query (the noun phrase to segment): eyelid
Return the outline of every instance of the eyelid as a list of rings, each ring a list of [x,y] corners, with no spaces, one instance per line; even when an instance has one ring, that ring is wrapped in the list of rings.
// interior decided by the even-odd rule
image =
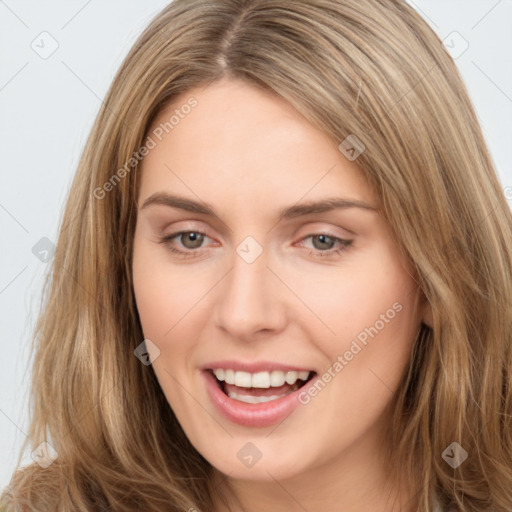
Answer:
[[[328,235],[333,238],[348,240],[358,235],[355,232],[346,228],[337,227],[335,228],[346,233],[342,233],[336,234],[333,229],[325,226],[326,222],[317,222],[313,223],[311,222],[307,223],[309,227],[306,229],[302,225],[292,234],[293,238],[299,237],[299,233],[305,232],[300,237],[302,240],[306,236],[323,234]],[[211,239],[215,238],[209,235],[208,234],[209,228],[204,229],[201,224],[205,224],[200,221],[194,220],[190,220],[183,223],[178,223],[179,227],[174,229],[167,235],[162,235],[162,237],[167,237],[187,232],[195,232],[207,236]],[[200,224],[193,224],[194,222],[200,222]]]
[[[332,223],[326,222],[320,222],[311,222],[307,223],[307,228],[302,226],[295,232],[294,237],[296,236],[302,238],[312,234],[316,235],[320,234],[324,234],[334,238],[346,240],[351,239],[357,236],[356,232],[350,230],[339,226],[332,226]],[[326,225],[331,225],[327,228]]]

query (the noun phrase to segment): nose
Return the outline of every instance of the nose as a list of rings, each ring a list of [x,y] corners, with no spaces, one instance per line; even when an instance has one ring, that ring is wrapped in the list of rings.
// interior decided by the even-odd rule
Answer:
[[[274,335],[283,329],[286,323],[286,316],[283,295],[287,289],[268,266],[268,251],[264,250],[252,263],[247,261],[236,252],[233,256],[231,269],[225,276],[217,288],[216,322],[217,326],[231,335],[234,339],[239,340],[251,341],[259,337],[264,333],[268,335]]]

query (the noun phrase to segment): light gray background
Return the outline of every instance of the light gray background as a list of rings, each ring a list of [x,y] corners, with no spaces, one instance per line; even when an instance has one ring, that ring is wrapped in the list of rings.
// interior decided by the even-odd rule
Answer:
[[[75,0],[45,1],[0,0],[0,210],[0,311],[1,315],[0,376],[0,487],[7,485],[28,424],[27,395],[30,376],[27,366],[29,344],[36,316],[46,264],[44,238],[55,241],[63,207],[84,143],[105,93],[119,65],[140,32],[169,0],[123,1]],[[512,21],[512,0],[408,0],[441,37],[451,46],[474,103],[503,186],[512,206]],[[23,461],[31,463],[30,454],[26,454]],[[55,52],[47,55],[57,45]]]

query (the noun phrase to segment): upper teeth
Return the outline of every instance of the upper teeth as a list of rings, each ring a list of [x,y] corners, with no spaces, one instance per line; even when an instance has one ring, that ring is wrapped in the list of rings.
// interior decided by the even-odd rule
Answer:
[[[247,388],[253,387],[258,388],[266,388],[283,386],[285,382],[292,386],[298,379],[306,381],[309,377],[310,371],[290,371],[286,372],[280,371],[274,371],[270,372],[264,371],[255,373],[251,373],[243,371],[235,371],[231,369],[214,369],[213,372],[219,381],[224,381],[229,384]]]

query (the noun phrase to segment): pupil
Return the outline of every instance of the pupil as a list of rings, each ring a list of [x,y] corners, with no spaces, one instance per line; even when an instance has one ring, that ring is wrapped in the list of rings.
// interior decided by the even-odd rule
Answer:
[[[321,242],[322,243],[326,243],[326,239],[328,240],[332,237],[330,237],[327,235],[317,235],[317,237]],[[322,248],[326,248],[324,247],[319,247]]]
[[[192,248],[194,248],[200,246],[202,239],[202,235],[199,234],[194,232],[190,232],[186,235],[188,235],[186,239],[187,242],[191,240],[192,244]]]

